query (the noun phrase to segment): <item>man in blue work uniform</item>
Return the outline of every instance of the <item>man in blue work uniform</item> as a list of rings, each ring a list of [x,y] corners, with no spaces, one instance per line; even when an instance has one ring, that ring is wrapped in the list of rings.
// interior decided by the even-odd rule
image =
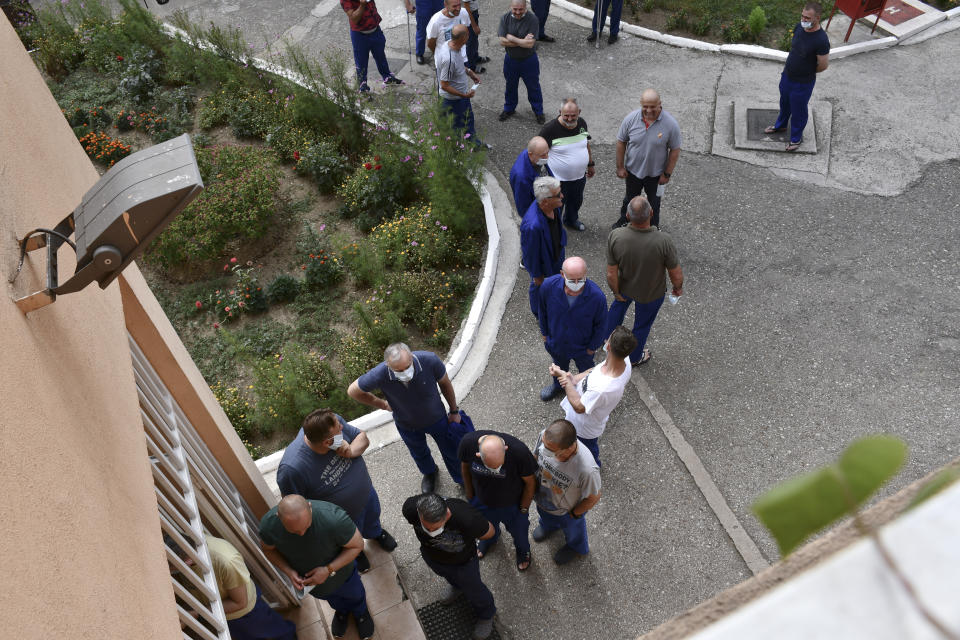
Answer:
[[[527,11],[526,0],[511,0],[510,11],[501,17],[498,31],[499,41],[505,50],[503,69],[505,80],[505,100],[503,110],[497,118],[503,121],[514,115],[517,106],[519,81],[522,79],[526,88],[528,99],[539,124],[545,124],[542,93],[539,81],[540,64],[536,52],[537,35],[539,30],[538,18],[531,12]]]
[[[555,365],[567,371],[570,360],[574,361],[579,371],[583,372],[593,367],[595,351],[604,343],[607,314],[606,297],[600,287],[586,277],[587,266],[582,258],[574,256],[563,261],[561,273],[545,279],[539,290],[539,306],[538,319],[544,344]],[[565,393],[556,377],[540,391],[541,400],[548,401]]]
[[[426,31],[428,23],[433,16],[444,8],[444,4],[443,0],[415,0],[415,3],[410,0],[404,0],[405,8],[408,13],[414,13],[416,18],[415,49],[417,63],[421,65],[426,64],[424,56],[426,41]]]
[[[538,177],[554,175],[547,165],[549,146],[546,140],[539,136],[534,136],[529,142],[525,150],[520,152],[509,173],[509,179],[518,215],[522,218],[535,199],[533,193],[533,182]]]
[[[559,180],[554,177],[546,176],[535,179],[533,187],[535,200],[528,208],[523,217],[520,229],[522,258],[524,267],[530,275],[529,299],[531,311],[536,318],[539,311],[539,289],[545,278],[559,273],[564,259],[564,249],[566,242],[566,233],[562,225],[558,211],[563,199]]]
[[[394,421],[400,435],[423,476],[421,487],[423,494],[435,491],[438,471],[426,441],[427,433],[433,438],[439,449],[446,467],[455,483],[463,484],[457,452],[459,441],[450,437],[449,423],[461,421],[456,395],[443,362],[435,353],[424,351],[412,352],[406,344],[395,343],[386,347],[384,361],[351,383],[347,391],[349,396],[362,404],[392,412]],[[374,390],[380,390],[387,400],[372,395]],[[449,407],[449,412],[445,409],[440,397],[441,392]]]

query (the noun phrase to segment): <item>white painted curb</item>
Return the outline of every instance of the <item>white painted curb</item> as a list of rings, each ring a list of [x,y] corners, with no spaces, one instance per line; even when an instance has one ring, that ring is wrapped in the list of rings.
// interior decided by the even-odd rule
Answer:
[[[889,36],[876,40],[839,46],[830,49],[829,60],[840,59],[852,55],[866,51],[880,49],[895,45],[900,41],[896,36]]]

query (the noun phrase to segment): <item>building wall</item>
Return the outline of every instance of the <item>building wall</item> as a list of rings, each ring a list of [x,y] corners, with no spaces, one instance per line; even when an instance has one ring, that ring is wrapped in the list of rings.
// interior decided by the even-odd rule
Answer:
[[[17,239],[36,227],[53,227],[72,210],[98,177],[9,23],[0,18],[0,281],[6,292],[0,299],[0,504],[0,636],[26,640],[56,638],[104,638],[169,639],[180,635],[162,542],[127,341],[119,284],[101,290],[95,285],[25,316],[15,307],[14,298],[42,287],[45,277],[45,250],[30,254],[18,279],[10,284],[18,259]],[[59,251],[61,280],[66,280],[75,268],[73,252],[66,246]]]

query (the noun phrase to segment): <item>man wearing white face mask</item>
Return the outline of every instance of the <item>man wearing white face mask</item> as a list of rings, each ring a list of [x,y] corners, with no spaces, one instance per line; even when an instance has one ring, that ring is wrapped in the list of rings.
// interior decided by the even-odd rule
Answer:
[[[423,476],[421,491],[428,494],[436,488],[438,470],[426,441],[427,433],[433,438],[439,449],[448,472],[457,484],[462,484],[457,448],[459,441],[451,437],[449,423],[461,421],[455,392],[442,360],[431,352],[421,351],[413,352],[404,343],[395,343],[386,347],[384,361],[351,383],[347,391],[350,397],[365,405],[392,412],[394,421],[400,435]],[[387,399],[382,399],[371,393],[379,389]],[[450,409],[445,409],[441,397],[441,392]]]
[[[481,579],[477,554],[477,540],[485,540],[495,536],[494,528],[481,513],[461,499],[445,498],[433,493],[409,497],[404,503],[402,509],[403,516],[412,526],[421,545],[420,550],[425,563],[438,575],[449,583],[440,602],[445,605],[452,604],[460,591],[474,608],[478,619],[471,638],[482,640],[491,636],[496,609],[493,596]]]
[[[595,351],[604,343],[607,312],[606,297],[600,287],[586,277],[587,266],[582,258],[573,256],[563,262],[560,274],[546,278],[539,289],[539,309],[537,315],[545,347],[554,364],[565,370],[572,359],[580,372],[593,368]],[[541,400],[548,401],[563,394],[563,389],[555,377],[540,393]]]
[[[481,559],[499,538],[501,522],[513,538],[518,571],[525,571],[530,566],[529,521],[528,511],[535,491],[536,462],[526,445],[516,438],[508,434],[483,430],[466,434],[460,442],[459,453],[466,497],[487,519],[495,528],[495,535],[479,544],[478,555]]]
[[[518,214],[522,218],[534,201],[533,183],[536,178],[553,174],[548,165],[549,144],[545,139],[539,136],[535,136],[529,141],[525,150],[520,152],[509,173],[509,180]]]
[[[277,470],[277,483],[283,496],[295,494],[310,500],[322,500],[340,506],[353,521],[363,538],[374,540],[386,551],[392,552],[398,545],[391,534],[382,528],[380,521],[381,509],[379,499],[362,456],[369,445],[367,434],[348,423],[330,409],[318,409],[307,415],[298,434],[286,449]],[[357,559],[358,571],[365,574],[372,567],[362,550]]]

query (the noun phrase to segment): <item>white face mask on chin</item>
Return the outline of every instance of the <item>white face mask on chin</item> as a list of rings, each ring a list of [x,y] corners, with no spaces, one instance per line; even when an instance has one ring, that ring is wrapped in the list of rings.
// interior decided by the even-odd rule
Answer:
[[[813,27],[813,22],[811,21],[802,21],[801,20],[800,25],[803,29],[808,30]]]
[[[545,158],[541,158],[536,161],[537,166],[541,167],[547,165],[549,159]]]
[[[338,450],[342,445],[344,441],[342,433],[338,433],[333,437],[333,441],[330,447],[333,450]]]
[[[406,369],[402,371],[394,371],[395,374],[398,380],[402,382],[408,382],[413,379],[414,373],[414,366],[412,362],[411,365]]]
[[[421,525],[424,532],[431,537],[435,538],[443,533],[444,527],[442,526],[435,530],[431,531],[427,529]]]

